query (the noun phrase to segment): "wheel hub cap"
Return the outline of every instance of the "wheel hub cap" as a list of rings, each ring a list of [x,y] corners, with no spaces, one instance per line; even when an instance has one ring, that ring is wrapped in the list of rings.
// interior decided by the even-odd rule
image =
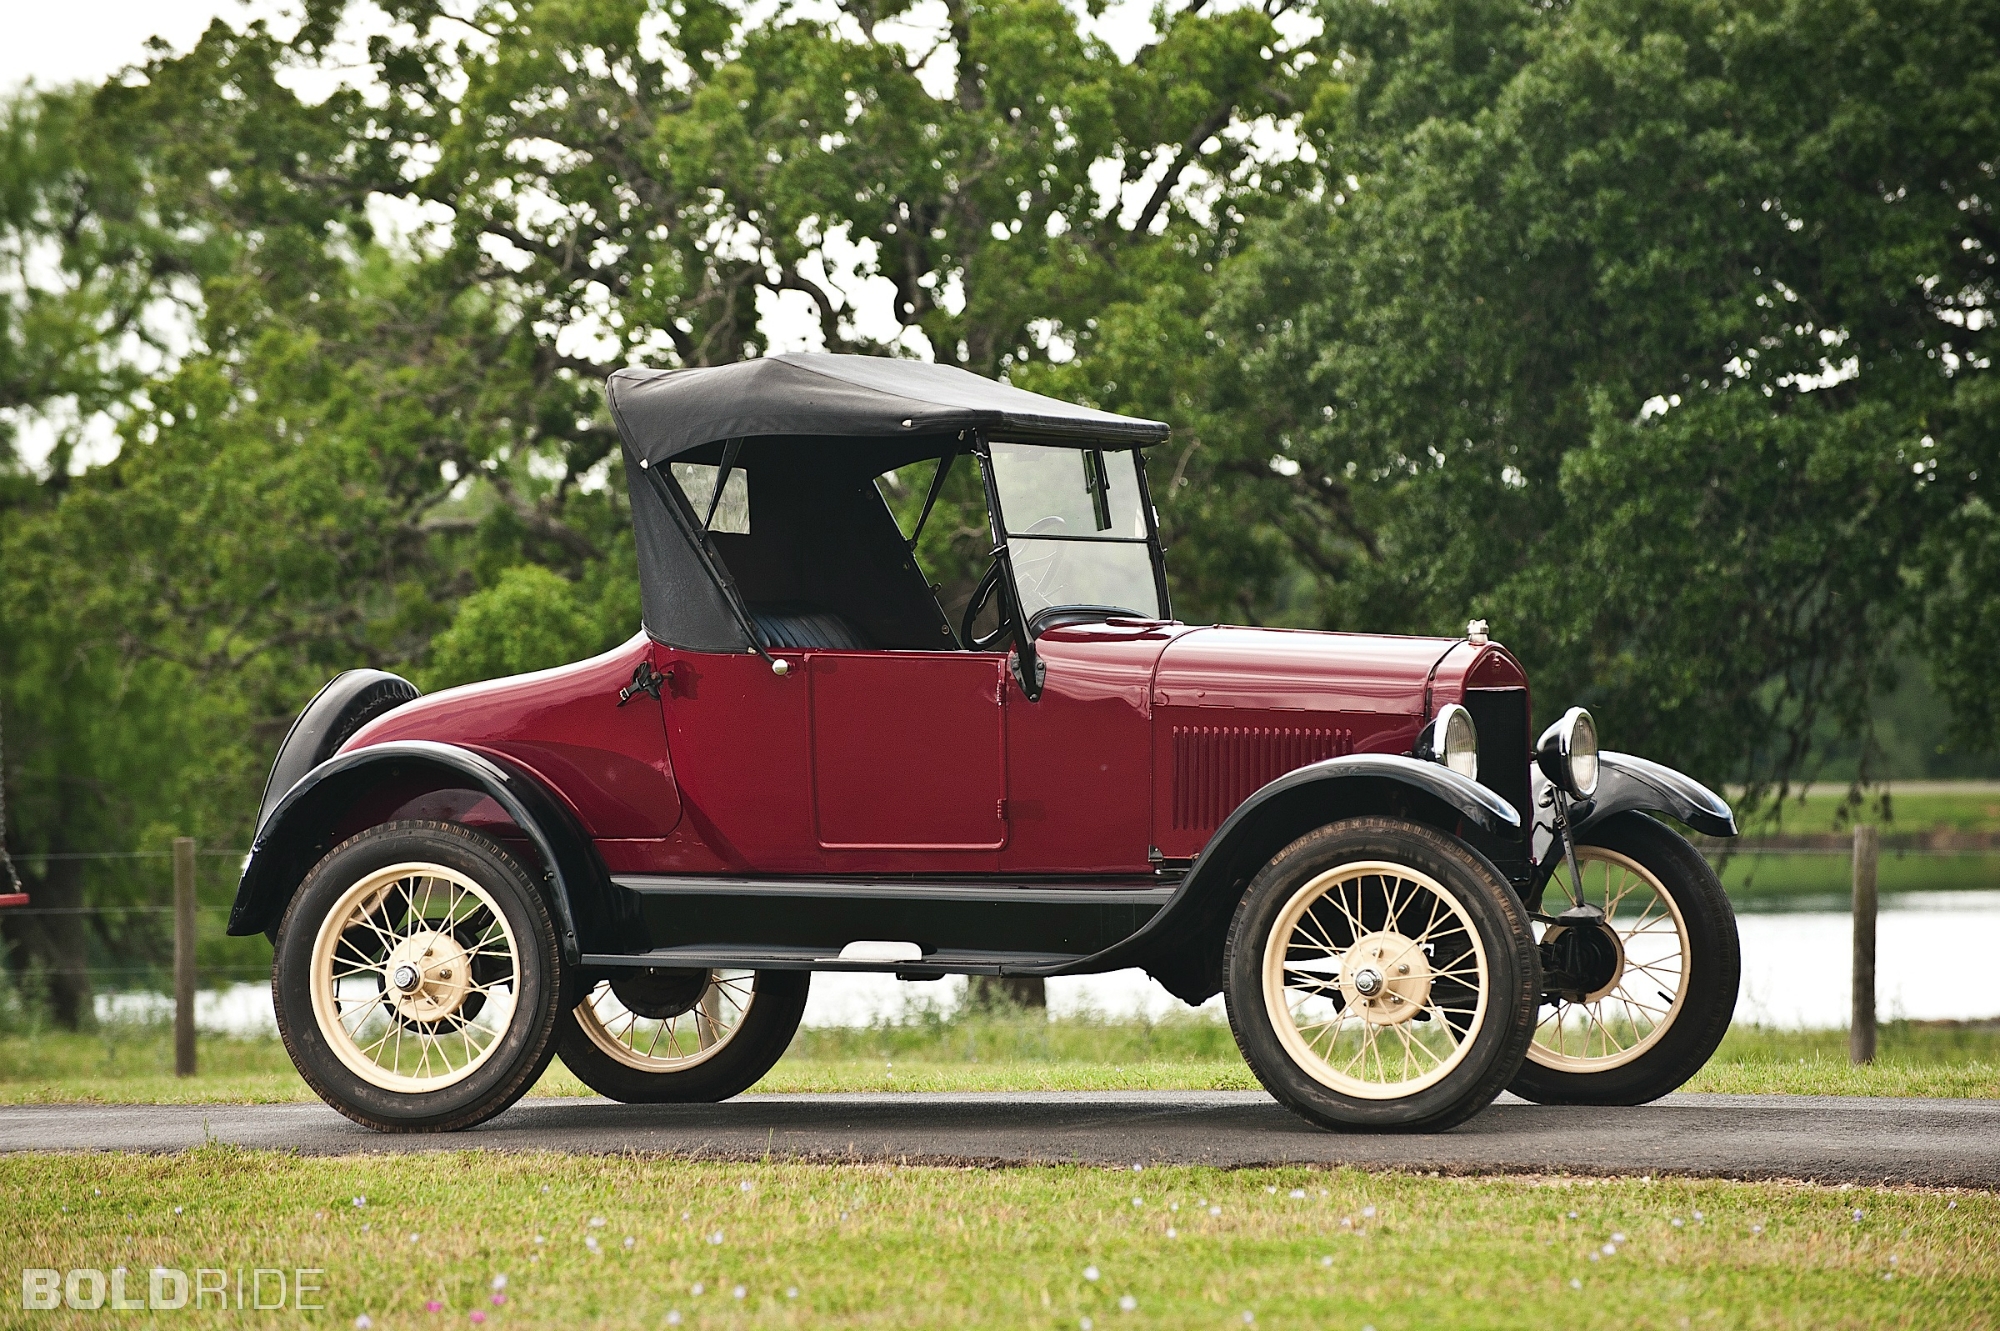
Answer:
[[[1571,927],[1552,925],[1542,938],[1545,970],[1553,988],[1571,1002],[1594,1003],[1602,1000],[1618,988],[1626,973],[1626,958],[1622,940],[1614,929],[1601,924],[1587,924]]]
[[[1414,940],[1396,931],[1384,931],[1359,937],[1346,954],[1349,963],[1339,982],[1347,1004],[1370,1022],[1379,1025],[1393,1025],[1410,1021],[1425,1010],[1429,1002],[1432,974],[1427,956]]]
[[[435,1022],[455,1015],[464,1003],[471,986],[470,965],[464,948],[450,933],[425,931],[401,941],[387,959],[386,970],[393,1004],[405,1020]]]

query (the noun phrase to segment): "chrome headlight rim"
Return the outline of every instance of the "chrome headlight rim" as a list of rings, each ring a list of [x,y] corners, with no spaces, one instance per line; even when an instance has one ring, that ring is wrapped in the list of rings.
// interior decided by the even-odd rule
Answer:
[[[1443,765],[1469,780],[1478,780],[1478,737],[1476,724],[1469,710],[1461,704],[1452,703],[1442,706],[1420,735],[1415,756]]]
[[[1588,799],[1594,796],[1599,783],[1598,732],[1594,718],[1587,709],[1578,706],[1571,708],[1559,719],[1544,730],[1536,745],[1537,764],[1546,777],[1573,798]]]

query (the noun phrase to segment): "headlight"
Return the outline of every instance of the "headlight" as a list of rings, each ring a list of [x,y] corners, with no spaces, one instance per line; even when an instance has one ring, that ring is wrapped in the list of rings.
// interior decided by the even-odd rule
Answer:
[[[1420,735],[1414,755],[1426,760],[1439,762],[1470,780],[1476,780],[1478,769],[1476,726],[1469,711],[1460,704],[1446,704]]]
[[[1576,706],[1542,733],[1536,748],[1537,762],[1545,776],[1575,798],[1586,799],[1594,795],[1598,782],[1598,739],[1594,720],[1585,709]]]

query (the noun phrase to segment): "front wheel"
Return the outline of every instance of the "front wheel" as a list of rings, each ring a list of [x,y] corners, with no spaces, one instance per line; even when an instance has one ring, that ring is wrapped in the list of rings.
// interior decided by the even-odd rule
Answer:
[[[731,1098],[755,1084],[785,1052],[802,1018],[811,979],[809,972],[661,969],[630,970],[592,984],[563,1025],[559,1047],[561,1060],[577,1077],[602,1095],[626,1103],[708,1103]]]
[[[1515,1074],[1530,1037],[1540,973],[1526,915],[1499,873],[1471,848],[1428,827],[1382,817],[1331,823],[1284,848],[1254,878],[1232,920],[1225,951],[1225,1000],[1233,1033],[1249,1065],[1273,1096],[1307,1120],[1328,1128],[1440,1131],[1485,1108]]]
[[[1683,1085],[1714,1054],[1732,1019],[1740,978],[1739,940],[1732,908],[1713,870],[1688,841],[1643,813],[1617,815],[1584,833],[1575,848],[1586,902],[1604,912],[1604,924],[1577,930],[1560,925],[1537,925],[1548,984],[1528,1057],[1509,1089],[1527,1099],[1549,1104],[1634,1105],[1656,1100]],[[1551,911],[1573,902],[1566,864],[1544,894]]]

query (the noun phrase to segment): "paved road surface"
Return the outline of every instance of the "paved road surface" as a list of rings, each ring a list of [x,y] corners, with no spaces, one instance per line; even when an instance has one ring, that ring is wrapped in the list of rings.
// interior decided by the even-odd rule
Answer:
[[[1293,1117],[1261,1092],[1122,1092],[1090,1093],[759,1095],[713,1106],[622,1106],[599,1100],[529,1099],[480,1129],[451,1135],[391,1136],[367,1131],[320,1105],[204,1106],[0,1106],[0,1151],[54,1150],[174,1151],[214,1139],[239,1145],[320,1154],[422,1150],[560,1150],[581,1153],[649,1152],[712,1159],[760,1158],[1031,1163],[1346,1164],[1453,1172],[1568,1172],[1586,1174],[1667,1174],[2000,1188],[2000,1101],[1681,1095],[1641,1108],[1594,1110],[1535,1106],[1506,1097],[1470,1122],[1442,1135],[1377,1136],[1324,1133]]]

